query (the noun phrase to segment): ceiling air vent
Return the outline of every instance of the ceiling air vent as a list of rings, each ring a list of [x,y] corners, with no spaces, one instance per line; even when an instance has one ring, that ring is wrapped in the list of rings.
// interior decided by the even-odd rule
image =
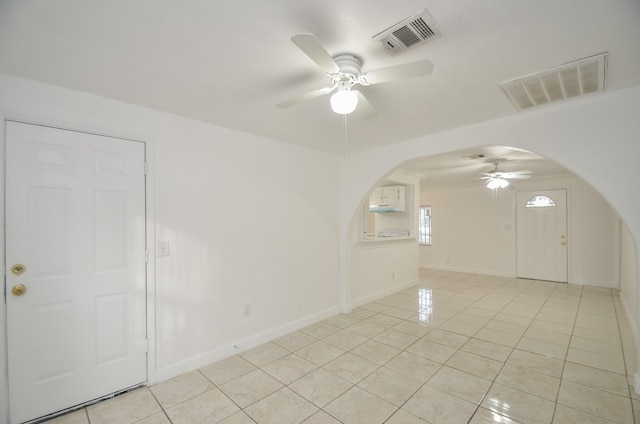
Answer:
[[[380,41],[387,52],[392,55],[395,56],[409,49],[417,46],[427,41],[441,36],[441,32],[437,29],[433,20],[429,15],[426,10],[422,10],[421,12],[400,22],[372,37],[375,40]]]
[[[501,83],[500,86],[519,112],[525,109],[596,92],[602,92],[604,88],[607,62],[607,53],[597,55],[538,73]]]

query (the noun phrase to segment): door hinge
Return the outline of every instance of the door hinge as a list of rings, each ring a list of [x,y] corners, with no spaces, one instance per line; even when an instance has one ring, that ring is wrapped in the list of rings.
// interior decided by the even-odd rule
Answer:
[[[147,353],[149,352],[150,344],[149,339],[146,339],[145,342],[145,349]]]
[[[148,162],[145,161],[144,164],[144,175],[148,175]]]
[[[149,250],[145,250],[145,264],[148,264],[149,262]]]

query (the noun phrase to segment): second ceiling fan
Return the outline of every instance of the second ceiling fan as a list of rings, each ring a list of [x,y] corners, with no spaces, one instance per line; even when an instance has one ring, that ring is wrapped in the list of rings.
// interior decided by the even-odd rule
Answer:
[[[297,34],[290,39],[299,48],[327,74],[331,81],[331,86],[318,89],[297,96],[277,104],[277,108],[287,108],[298,104],[336,91],[331,98],[331,106],[333,111],[340,114],[348,114],[354,111],[365,118],[371,118],[377,114],[375,109],[361,92],[352,88],[358,84],[365,86],[405,79],[430,75],[433,70],[433,64],[428,60],[424,60],[370,71],[365,74],[361,73],[361,59],[353,54],[343,54],[331,56],[315,36],[311,34]]]
[[[498,167],[501,161],[497,161],[492,164],[494,164],[494,169],[487,173],[483,173],[484,177],[481,178],[487,180],[487,187],[494,190],[498,188],[506,188],[509,184],[509,179],[527,179],[532,177],[532,171],[528,170],[513,171],[507,172],[500,170]]]

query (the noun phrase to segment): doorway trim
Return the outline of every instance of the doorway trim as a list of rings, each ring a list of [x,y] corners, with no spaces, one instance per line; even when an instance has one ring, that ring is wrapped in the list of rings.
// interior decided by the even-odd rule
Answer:
[[[129,134],[121,130],[99,130],[79,124],[61,123],[54,120],[36,119],[18,115],[0,114],[0,148],[2,152],[2,160],[0,160],[0,185],[2,192],[0,215],[0,220],[5,221],[6,203],[5,193],[6,187],[6,121],[35,125],[108,137],[143,143],[145,147],[146,164],[145,193],[145,201],[146,223],[145,240],[147,248],[146,279],[146,329],[148,342],[147,363],[147,380],[143,385],[150,385],[156,382],[156,359],[157,355],[156,332],[156,258],[155,205],[155,147],[152,139]],[[0,424],[9,424],[9,416],[8,351],[6,324],[0,325],[0,412]],[[0,303],[0,315],[6,323],[7,315],[6,301],[7,289],[6,279],[3,274],[3,297]],[[2,240],[0,247],[0,255],[5,258],[5,241],[6,235],[4,225],[0,225],[0,233]]]
[[[562,282],[567,284],[572,281],[571,262],[571,248],[572,244],[571,229],[572,222],[571,217],[571,190],[565,185],[543,188],[523,188],[514,192],[514,201],[515,205],[514,214],[516,228],[514,241],[516,248],[515,277],[519,278],[518,255],[518,240],[519,236],[518,229],[518,215],[519,213],[518,194],[524,192],[540,192],[562,190],[565,192],[565,225],[567,241],[566,250],[566,282]]]

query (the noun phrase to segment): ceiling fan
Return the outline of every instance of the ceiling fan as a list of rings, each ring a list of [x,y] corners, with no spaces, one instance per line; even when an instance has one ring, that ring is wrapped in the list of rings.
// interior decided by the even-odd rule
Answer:
[[[528,170],[514,171],[508,172],[502,171],[498,168],[500,163],[499,161],[494,162],[494,169],[487,173],[483,173],[485,176],[481,179],[487,179],[487,188],[492,189],[502,188],[506,188],[509,184],[508,180],[513,179],[529,179],[532,175],[532,171]]]
[[[299,48],[327,74],[331,81],[331,86],[318,89],[297,96],[277,104],[277,108],[287,108],[298,104],[336,91],[331,98],[331,106],[333,111],[339,114],[348,114],[354,111],[365,118],[371,118],[378,113],[360,91],[352,89],[357,84],[365,86],[388,82],[397,80],[431,75],[433,68],[433,64],[427,60],[393,66],[367,72],[366,74],[361,73],[361,58],[352,54],[340,54],[332,57],[313,34],[297,34],[290,39]]]

